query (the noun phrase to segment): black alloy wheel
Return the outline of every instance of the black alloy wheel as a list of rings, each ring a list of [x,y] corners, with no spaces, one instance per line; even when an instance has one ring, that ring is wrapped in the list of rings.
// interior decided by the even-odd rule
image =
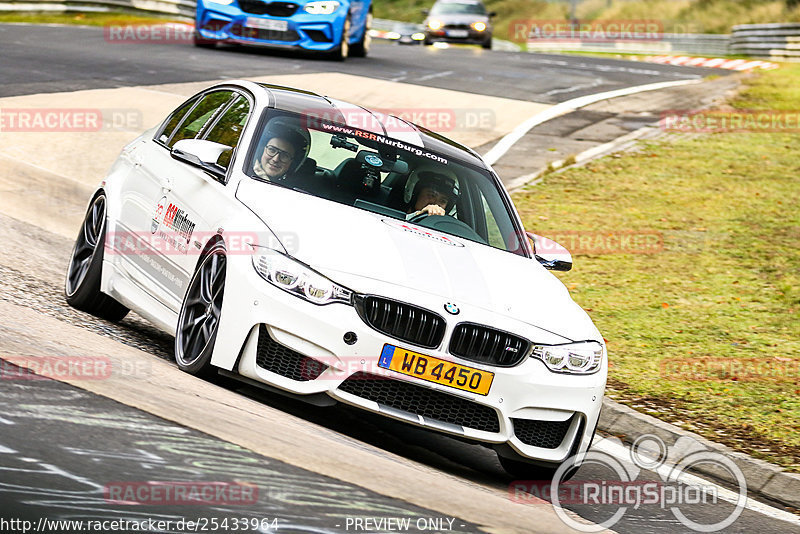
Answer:
[[[125,317],[129,310],[109,296],[102,293],[100,288],[106,229],[106,196],[100,193],[92,202],[88,210],[72,251],[65,280],[65,296],[68,304],[73,307],[111,321],[118,321]]]
[[[220,318],[225,286],[226,270],[227,264],[224,245],[219,241],[205,255],[198,266],[190,283],[180,312],[175,339],[175,356],[178,367],[182,370],[197,376],[205,376],[211,374],[212,368],[210,363]]]

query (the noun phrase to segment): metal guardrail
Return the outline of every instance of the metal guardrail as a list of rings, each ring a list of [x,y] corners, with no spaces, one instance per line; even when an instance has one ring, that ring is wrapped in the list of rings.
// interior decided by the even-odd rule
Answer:
[[[129,12],[148,13],[162,15],[169,15],[173,18],[190,21],[195,18],[196,0],[65,0],[61,1],[55,0],[7,0],[0,2],[0,12],[18,11],[24,12]]]
[[[731,37],[730,53],[760,57],[776,60],[800,61],[800,23],[774,23],[772,24],[748,24],[734,26]]]
[[[727,55],[730,41],[730,35],[706,34],[662,34],[658,39],[586,41],[578,40],[573,41],[536,39],[527,41],[526,46],[528,51],[575,51],[598,52],[612,52],[638,54],[682,54],[712,56]]]

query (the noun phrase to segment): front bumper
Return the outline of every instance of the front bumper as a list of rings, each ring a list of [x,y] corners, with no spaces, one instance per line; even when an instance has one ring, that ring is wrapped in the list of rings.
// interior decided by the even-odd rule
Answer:
[[[461,359],[447,353],[448,340],[457,322],[491,323],[486,311],[465,309],[456,317],[449,317],[443,341],[439,347],[426,349],[395,339],[375,330],[363,321],[354,307],[343,304],[315,305],[273,287],[254,271],[249,255],[229,256],[225,296],[212,364],[256,381],[299,395],[322,394],[354,406],[430,429],[497,446],[509,447],[523,456],[545,462],[561,462],[575,452],[587,450],[600,412],[607,370],[607,361],[596,374],[585,376],[552,373],[537,359],[527,358],[515,367],[497,367]],[[495,374],[489,393],[484,396],[385,370],[377,366],[385,343]],[[432,310],[437,309],[438,297],[405,291],[402,300]],[[392,291],[390,287],[371,280],[368,292],[378,294]],[[351,345],[344,341],[347,332],[355,334],[357,341]]]
[[[246,13],[233,6],[215,6],[211,9],[198,9],[196,24],[198,36],[210,42],[230,43],[279,48],[297,48],[306,50],[323,52],[332,50],[338,46],[341,40],[346,11],[342,8],[330,15],[312,15],[299,10],[290,17],[276,17]],[[269,25],[273,20],[275,24],[286,24],[286,30],[263,29],[263,25]]]
[[[426,41],[431,42],[441,42],[471,44],[483,44],[491,39],[492,35],[490,30],[479,32],[471,28],[467,29],[459,28],[451,28],[445,27],[438,30],[433,30],[427,27],[425,31]],[[466,32],[466,35],[460,35],[456,36],[452,33],[455,32]]]

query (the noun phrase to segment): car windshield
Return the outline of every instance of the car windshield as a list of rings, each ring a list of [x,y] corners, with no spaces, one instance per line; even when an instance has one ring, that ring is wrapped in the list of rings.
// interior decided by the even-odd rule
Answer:
[[[407,122],[391,117],[383,117],[387,131],[397,133],[384,135],[327,121],[314,117],[268,110],[262,120],[252,148],[245,164],[245,172],[254,179],[265,181],[391,218],[410,222],[433,230],[522,255],[524,238],[494,180],[487,170],[422,148],[406,141],[418,135]]]
[[[486,11],[484,5],[479,3],[467,3],[445,2],[445,3],[436,3],[431,10],[431,15],[454,14],[468,14],[485,15]]]

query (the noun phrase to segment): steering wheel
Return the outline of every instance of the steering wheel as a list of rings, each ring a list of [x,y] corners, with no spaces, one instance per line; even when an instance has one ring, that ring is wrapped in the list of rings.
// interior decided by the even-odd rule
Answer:
[[[431,214],[427,212],[423,211],[419,213],[408,220],[408,222],[415,223],[417,223],[421,221],[427,217],[431,216]]]
[[[408,222],[414,223],[424,227],[465,238],[469,240],[485,244],[488,242],[478,234],[468,225],[462,221],[452,216],[432,215],[425,213],[421,213],[411,218]]]

